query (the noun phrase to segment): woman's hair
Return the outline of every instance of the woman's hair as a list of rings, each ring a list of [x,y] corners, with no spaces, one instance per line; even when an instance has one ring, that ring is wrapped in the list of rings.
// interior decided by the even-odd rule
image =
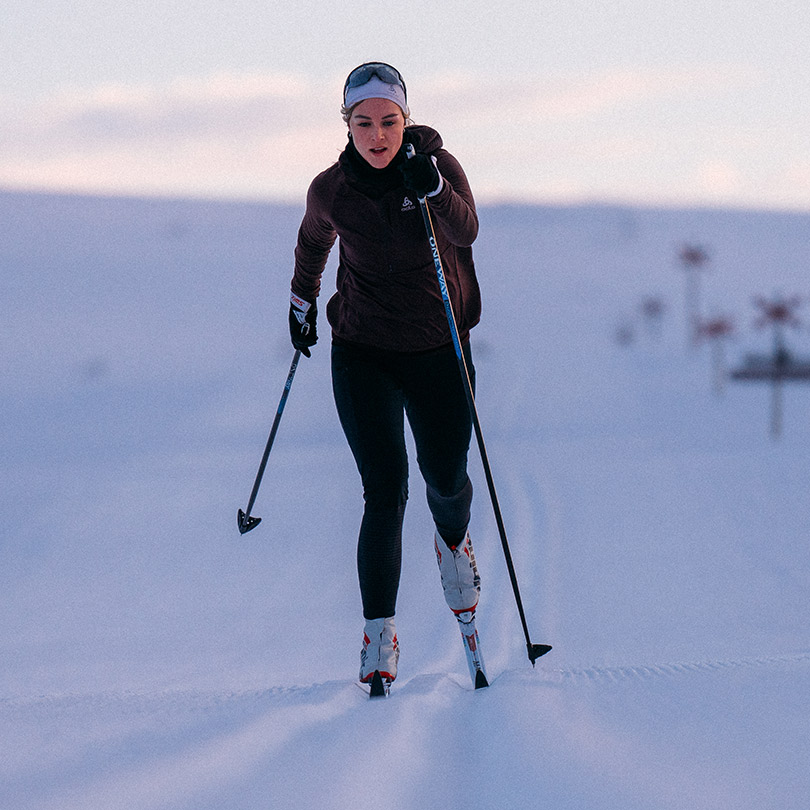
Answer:
[[[342,105],[340,111],[342,118],[348,127],[353,111],[362,101],[355,104],[348,108]],[[405,116],[405,126],[413,125],[413,121],[410,116]]]

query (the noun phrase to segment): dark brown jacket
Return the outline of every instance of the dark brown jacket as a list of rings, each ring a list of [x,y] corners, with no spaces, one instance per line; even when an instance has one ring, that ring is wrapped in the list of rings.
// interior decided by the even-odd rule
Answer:
[[[313,302],[320,291],[321,276],[334,240],[339,237],[339,263],[336,280],[336,293],[328,302],[327,315],[335,340],[406,352],[429,350],[450,343],[451,337],[421,210],[416,197],[402,185],[395,163],[403,159],[401,155],[386,170],[386,181],[348,146],[335,164],[315,178],[308,191],[306,212],[298,233],[292,291]],[[475,274],[471,246],[478,233],[478,219],[467,179],[458,161],[443,148],[440,134],[426,126],[412,126],[405,129],[405,141],[413,143],[417,150],[434,156],[445,183],[440,193],[428,201],[449,292],[462,341],[480,318],[480,293]]]

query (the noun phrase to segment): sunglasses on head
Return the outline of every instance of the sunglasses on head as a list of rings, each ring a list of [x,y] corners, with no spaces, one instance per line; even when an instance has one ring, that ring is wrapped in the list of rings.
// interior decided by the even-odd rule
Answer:
[[[375,76],[382,81],[388,84],[399,85],[407,95],[405,83],[400,73],[393,66],[380,62],[369,62],[361,65],[354,69],[349,75],[344,86],[344,99],[346,94],[347,90],[365,85],[368,82]]]

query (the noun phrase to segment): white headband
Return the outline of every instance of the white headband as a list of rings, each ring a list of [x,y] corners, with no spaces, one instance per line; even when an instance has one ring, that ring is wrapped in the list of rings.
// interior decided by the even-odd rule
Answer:
[[[379,98],[391,100],[398,105],[407,119],[409,112],[404,89],[399,85],[384,82],[374,75],[369,81],[359,87],[349,88],[346,93],[344,105],[346,109],[350,109],[359,102],[372,98]]]

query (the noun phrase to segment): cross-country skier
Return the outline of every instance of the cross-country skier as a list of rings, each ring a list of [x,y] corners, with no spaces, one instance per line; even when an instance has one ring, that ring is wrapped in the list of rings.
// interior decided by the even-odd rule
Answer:
[[[308,190],[306,212],[298,233],[289,318],[292,344],[308,357],[317,340],[316,319],[321,276],[336,237],[340,242],[335,294],[325,308],[332,333],[332,380],[337,412],[361,476],[365,503],[359,535],[357,562],[365,626],[359,680],[369,684],[377,671],[388,684],[396,677],[399,649],[394,620],[400,575],[402,525],[409,488],[403,414],[408,417],[435,527],[434,543],[446,600],[453,613],[472,615],[478,603],[480,584],[468,530],[473,489],[466,470],[472,423],[418,200],[428,198],[444,271],[470,376],[474,380],[468,333],[480,318],[480,295],[470,248],[478,233],[478,218],[467,178],[434,129],[410,122],[405,82],[395,67],[371,61],[352,70],[344,85],[342,116],[348,127],[348,141],[336,163],[316,177]],[[417,155],[407,160],[404,145],[413,144]]]

